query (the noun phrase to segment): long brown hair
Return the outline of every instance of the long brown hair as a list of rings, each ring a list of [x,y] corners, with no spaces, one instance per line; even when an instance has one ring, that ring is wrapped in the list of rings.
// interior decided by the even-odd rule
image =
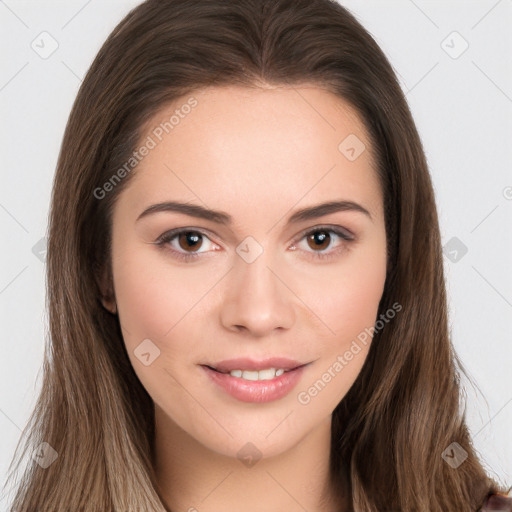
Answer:
[[[471,442],[461,404],[460,373],[466,373],[454,351],[449,334],[442,251],[434,193],[421,141],[402,91],[391,66],[376,42],[351,13],[332,0],[148,0],[131,11],[116,27],[102,47],[84,79],[68,121],[55,174],[49,223],[47,258],[47,305],[49,312],[49,334],[44,357],[42,390],[23,435],[23,455],[49,445],[59,456],[45,469],[30,458],[11,505],[15,511],[164,511],[153,470],[154,412],[152,400],[137,378],[126,353],[118,318],[106,311],[101,302],[102,282],[111,278],[111,211],[118,195],[130,181],[136,168],[100,197],[97,192],[127,162],[143,136],[145,123],[165,105],[204,87],[317,84],[349,103],[360,114],[369,135],[384,196],[388,257],[387,279],[378,314],[398,303],[403,307],[399,316],[375,334],[365,364],[353,386],[334,411],[332,421],[331,475],[334,486],[345,489],[351,511],[476,511],[490,492],[506,492],[485,473]],[[441,455],[456,442],[468,456],[455,470]]]

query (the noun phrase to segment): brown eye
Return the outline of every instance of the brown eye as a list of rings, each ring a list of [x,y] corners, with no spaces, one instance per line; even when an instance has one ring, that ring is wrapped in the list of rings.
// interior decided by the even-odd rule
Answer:
[[[177,228],[169,231],[161,235],[154,243],[158,246],[169,251],[172,257],[186,261],[198,259],[212,253],[220,250],[220,247],[211,240],[209,235],[199,230]]]
[[[337,258],[349,250],[349,244],[353,243],[356,237],[346,229],[339,227],[319,226],[302,232],[298,239],[304,245],[302,250],[307,256],[317,260],[322,260],[326,261],[331,258]],[[294,244],[292,250],[296,250],[299,246]]]
[[[321,250],[326,249],[329,245],[331,241],[331,237],[328,231],[317,230],[313,232],[309,235],[307,237],[308,246],[313,249],[317,250]]]
[[[202,243],[202,236],[200,233],[193,231],[184,231],[178,235],[178,241],[180,248],[187,251],[190,249],[195,252],[201,247]]]

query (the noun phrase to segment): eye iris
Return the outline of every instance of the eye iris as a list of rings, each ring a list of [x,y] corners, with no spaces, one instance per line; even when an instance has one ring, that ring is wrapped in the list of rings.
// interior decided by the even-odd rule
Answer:
[[[314,249],[323,249],[329,246],[330,239],[330,235],[325,231],[317,231],[307,237],[309,246]],[[309,242],[313,241],[315,244],[318,242],[321,244],[312,246]]]
[[[193,249],[194,251],[201,247],[199,246],[193,248],[193,244],[197,244],[201,239],[201,235],[196,232],[188,231],[190,232],[184,232],[180,234],[178,238],[180,247],[185,250]],[[182,243],[183,241],[184,239],[184,243]]]

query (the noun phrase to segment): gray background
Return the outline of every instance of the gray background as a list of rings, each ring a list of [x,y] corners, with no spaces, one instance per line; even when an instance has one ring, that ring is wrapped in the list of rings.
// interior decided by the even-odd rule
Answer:
[[[445,254],[451,330],[455,347],[478,388],[466,382],[467,416],[476,446],[493,476],[512,486],[512,326],[512,176],[511,165],[512,143],[512,0],[452,1],[413,0],[387,1],[341,1],[351,10],[376,39],[390,59],[405,91],[425,148],[435,187]],[[0,69],[1,151],[0,225],[2,230],[0,278],[1,342],[0,377],[0,484],[39,390],[45,334],[44,242],[52,181],[65,124],[83,76],[107,35],[137,1],[66,0],[61,2],[0,0],[0,34],[3,57]],[[7,508],[3,499],[0,510]]]

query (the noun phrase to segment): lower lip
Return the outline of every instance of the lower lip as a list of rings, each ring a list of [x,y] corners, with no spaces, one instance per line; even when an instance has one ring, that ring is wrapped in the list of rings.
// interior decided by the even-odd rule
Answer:
[[[260,403],[273,401],[281,398],[287,395],[297,384],[302,374],[305,365],[290,371],[286,372],[279,376],[268,380],[264,380],[252,381],[237,377],[233,377],[229,374],[220,373],[206,366],[201,365],[211,379],[226,392],[238,400],[246,402],[256,402]]]

